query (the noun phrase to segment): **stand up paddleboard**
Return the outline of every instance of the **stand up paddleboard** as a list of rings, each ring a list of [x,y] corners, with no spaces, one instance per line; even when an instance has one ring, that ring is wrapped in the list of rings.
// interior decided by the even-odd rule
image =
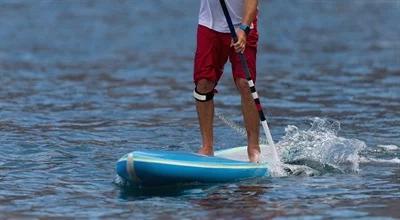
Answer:
[[[128,182],[137,185],[159,185],[179,183],[198,182],[204,183],[223,182],[229,182],[246,179],[265,176],[269,175],[267,164],[259,163],[252,163],[245,160],[239,160],[236,156],[238,155],[243,158],[243,155],[247,155],[246,147],[240,147],[216,152],[214,157],[205,156],[193,153],[156,151],[135,151],[126,155],[119,160],[116,167],[118,175]],[[274,164],[279,163],[279,159],[267,122],[266,118],[263,112],[259,97],[256,91],[255,85],[250,73],[246,59],[243,53],[238,53],[254,102],[258,111],[260,120],[268,142],[271,146],[271,154]],[[235,29],[224,0],[219,0],[234,42],[238,40]]]
[[[197,182],[202,183],[232,182],[252,178],[268,176],[269,175],[267,163],[254,163],[248,162],[246,147],[237,147],[229,149],[215,152],[215,156],[206,156],[194,153],[170,151],[161,151],[151,150],[135,151],[127,154],[117,161],[116,168],[117,174],[124,180],[132,185],[145,186],[154,186]]]

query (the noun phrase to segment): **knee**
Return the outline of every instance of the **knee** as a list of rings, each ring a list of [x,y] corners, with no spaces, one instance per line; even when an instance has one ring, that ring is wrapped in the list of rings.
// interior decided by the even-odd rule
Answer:
[[[215,83],[206,79],[202,79],[197,82],[196,88],[199,93],[204,93],[202,94],[208,93],[214,90],[215,84]]]
[[[249,88],[247,80],[241,78],[237,78],[235,81],[236,86],[237,88],[240,92],[241,93],[247,93],[249,92]]]

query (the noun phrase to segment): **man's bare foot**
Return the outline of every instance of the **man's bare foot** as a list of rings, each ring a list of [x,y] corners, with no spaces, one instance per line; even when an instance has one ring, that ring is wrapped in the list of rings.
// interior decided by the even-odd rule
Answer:
[[[254,146],[256,147],[248,147],[247,149],[248,153],[249,161],[255,163],[259,163],[260,161],[260,159],[261,151],[259,146]]]
[[[212,156],[214,155],[213,148],[211,147],[201,147],[199,151],[198,152],[198,153],[203,155]]]

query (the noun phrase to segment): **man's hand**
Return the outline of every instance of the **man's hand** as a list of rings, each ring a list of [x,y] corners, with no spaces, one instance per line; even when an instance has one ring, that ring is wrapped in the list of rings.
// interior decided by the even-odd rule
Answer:
[[[233,41],[233,39],[230,45],[234,47],[234,48],[237,53],[243,53],[245,49],[246,43],[246,34],[243,30],[238,28],[236,31],[237,37],[238,38],[235,44]]]
[[[241,23],[246,25],[251,26],[252,21],[253,21],[257,14],[258,0],[244,0],[244,12],[243,17]],[[244,30],[240,28],[239,27],[236,31],[237,37],[238,39],[236,43],[232,42],[231,44],[234,48],[237,53],[243,53],[245,49],[246,43],[246,34]]]

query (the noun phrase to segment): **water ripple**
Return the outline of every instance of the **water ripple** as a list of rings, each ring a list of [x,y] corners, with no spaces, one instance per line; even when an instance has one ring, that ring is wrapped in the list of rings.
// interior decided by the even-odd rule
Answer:
[[[274,138],[278,143],[284,160],[291,164],[292,177],[270,178],[228,184],[183,186],[145,190],[126,189],[113,184],[115,160],[132,150],[152,149],[196,151],[200,145],[200,137],[194,101],[191,95],[193,88],[192,75],[198,5],[196,1],[113,1],[101,0],[63,1],[3,0],[0,4],[0,82],[0,218],[10,219],[31,218],[127,218],[154,219],[162,218],[213,219],[231,218],[242,219],[295,218],[399,218],[399,170],[400,86],[399,4],[395,1],[262,1],[260,7],[260,33],[257,86]],[[226,72],[219,83],[215,103],[219,112],[234,122],[238,128],[243,127],[239,97],[227,65]],[[215,141],[216,149],[245,145],[247,140],[216,118],[215,123]],[[310,125],[307,119],[317,117]],[[322,118],[330,118],[321,123]]]

